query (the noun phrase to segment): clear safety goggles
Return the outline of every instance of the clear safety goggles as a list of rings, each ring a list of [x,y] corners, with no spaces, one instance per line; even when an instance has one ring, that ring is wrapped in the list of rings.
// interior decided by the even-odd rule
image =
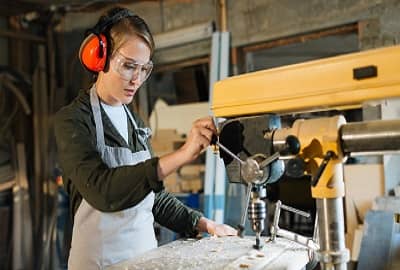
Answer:
[[[122,79],[129,81],[133,81],[134,80],[139,79],[140,82],[144,82],[150,75],[153,68],[153,64],[151,60],[146,63],[141,63],[132,59],[126,57],[117,51],[113,56],[110,64],[112,69],[120,75]]]

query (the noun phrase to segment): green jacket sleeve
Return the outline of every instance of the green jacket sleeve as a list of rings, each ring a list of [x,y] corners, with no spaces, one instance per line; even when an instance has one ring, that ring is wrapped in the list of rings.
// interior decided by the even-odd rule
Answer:
[[[155,200],[153,208],[153,213],[156,222],[165,227],[176,232],[182,233],[189,237],[194,237],[198,233],[196,229],[197,224],[199,219],[203,216],[201,213],[190,208],[185,205],[175,197],[169,193],[164,190],[156,193]],[[136,116],[133,112],[137,121],[139,126],[143,128],[144,124],[140,118]],[[148,146],[153,155],[153,150],[150,144]]]
[[[180,201],[176,198],[164,190],[156,193],[155,202],[153,208],[153,213],[156,222],[163,226],[176,232],[183,233],[188,236],[194,237],[197,234],[196,227],[197,224],[202,215],[201,213],[190,208],[186,206]]]
[[[90,112],[76,110],[72,110],[67,107],[55,115],[55,133],[60,163],[63,173],[64,180],[72,183],[84,199],[93,207],[104,212],[110,212],[122,210],[133,206],[140,202],[151,190],[157,192],[161,190],[163,186],[162,181],[158,180],[157,170],[158,162],[158,158],[153,158],[133,166],[125,166],[114,168],[110,168],[102,161],[101,157],[96,148],[96,137],[94,127],[90,122],[91,118],[87,116]]]

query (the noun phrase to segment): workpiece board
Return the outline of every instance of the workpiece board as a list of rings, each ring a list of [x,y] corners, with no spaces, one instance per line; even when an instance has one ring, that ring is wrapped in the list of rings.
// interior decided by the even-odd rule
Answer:
[[[242,238],[235,236],[230,237],[209,237],[198,240],[194,239],[178,240],[147,252],[133,259],[122,262],[108,268],[108,270],[132,270],[136,269],[147,270],[169,270],[186,269],[197,270],[232,269],[295,270],[303,269],[309,260],[307,249],[297,243],[278,237],[274,243],[268,242],[268,238],[262,238],[264,245],[263,250],[256,250],[252,247],[255,242],[255,237],[249,236]]]

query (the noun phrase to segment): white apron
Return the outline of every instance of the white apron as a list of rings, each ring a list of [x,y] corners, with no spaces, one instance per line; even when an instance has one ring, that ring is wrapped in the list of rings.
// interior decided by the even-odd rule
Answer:
[[[152,212],[155,194],[151,191],[140,203],[135,206],[128,209],[116,212],[107,213],[96,210],[92,207],[83,199],[74,217],[74,222],[70,254],[68,264],[68,270],[93,270],[102,269],[113,264],[129,259],[144,252],[157,247],[157,243],[153,227],[154,218]],[[150,136],[150,128],[139,129],[130,112],[125,108],[134,127],[136,134],[146,150],[133,153],[130,149],[122,147],[111,147],[105,145],[103,127],[100,110],[99,100],[94,85],[90,91],[90,101],[94,116],[96,128],[97,144],[97,148],[102,157],[103,161],[111,168],[127,165],[134,165],[152,157],[148,149],[145,141],[146,137]],[[125,181],[136,181],[132,178]]]

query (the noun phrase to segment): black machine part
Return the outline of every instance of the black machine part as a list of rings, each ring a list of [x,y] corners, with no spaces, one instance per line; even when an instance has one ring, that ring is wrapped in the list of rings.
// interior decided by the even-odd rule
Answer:
[[[261,116],[247,117],[237,118],[232,120],[228,120],[220,124],[219,129],[219,142],[227,148],[234,154],[243,161],[252,156],[261,153],[268,157],[271,153],[271,140],[265,140],[263,136],[264,130],[268,129],[271,121],[275,117],[270,115],[263,115]],[[231,183],[241,183],[247,185],[247,183],[241,178],[241,164],[233,159],[231,156],[223,151],[220,151],[220,156],[223,160],[227,171],[228,178]]]
[[[241,183],[245,184],[251,180],[248,176],[253,174],[249,173],[247,169],[259,166],[248,166],[255,162],[259,165],[262,174],[258,178],[257,183],[273,183],[279,180],[285,171],[285,166],[283,161],[277,158],[281,156],[292,155],[296,155],[300,149],[300,144],[298,140],[295,136],[288,136],[281,146],[278,153],[272,151],[272,140],[264,136],[265,130],[275,129],[278,117],[274,115],[263,115],[261,116],[245,117],[232,120],[227,120],[220,125],[220,131],[218,143],[224,151],[220,151],[220,155],[223,160],[227,170],[228,178],[231,183]]]

